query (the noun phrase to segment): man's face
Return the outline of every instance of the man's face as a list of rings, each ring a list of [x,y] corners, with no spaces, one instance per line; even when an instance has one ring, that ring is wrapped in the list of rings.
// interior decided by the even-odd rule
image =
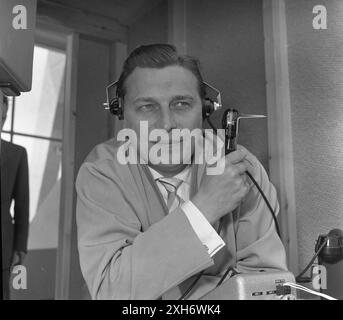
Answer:
[[[154,129],[161,129],[168,134],[171,144],[171,135],[173,129],[187,129],[191,130],[202,127],[202,104],[198,89],[198,84],[197,79],[192,72],[180,66],[169,66],[160,69],[148,68],[136,68],[127,79],[125,84],[126,92],[124,100],[124,126],[134,130],[139,138],[141,121],[147,121],[149,134]],[[149,151],[155,142],[149,141],[148,145]]]

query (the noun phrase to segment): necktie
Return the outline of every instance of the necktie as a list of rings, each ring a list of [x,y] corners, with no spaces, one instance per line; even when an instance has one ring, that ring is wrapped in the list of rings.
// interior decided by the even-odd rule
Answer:
[[[167,193],[167,205],[169,212],[170,212],[176,209],[183,201],[177,193],[177,188],[181,185],[182,181],[179,179],[172,177],[174,178],[160,178],[156,180],[166,189]]]
[[[155,181],[158,181],[166,190],[168,195],[167,202],[168,211],[170,212],[177,208],[179,205],[183,203],[183,201],[177,194],[177,190],[180,185],[181,185],[182,181],[182,180],[172,177],[174,178],[160,178]],[[175,300],[182,296],[182,292],[180,290],[179,286],[175,286],[163,294],[162,297],[163,300]]]

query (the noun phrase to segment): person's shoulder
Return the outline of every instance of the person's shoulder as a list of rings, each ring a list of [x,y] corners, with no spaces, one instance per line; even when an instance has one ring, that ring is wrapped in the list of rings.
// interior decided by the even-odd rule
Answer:
[[[257,180],[261,182],[265,182],[269,181],[269,178],[267,172],[264,167],[263,165],[257,157],[245,147],[241,145],[239,145],[238,144],[237,149],[245,150],[247,153],[247,155],[245,159],[248,161],[253,168],[254,170],[252,174],[253,177]]]
[[[11,142],[9,142],[5,140],[1,139],[1,148],[5,148],[3,149],[9,152],[21,154],[24,153],[26,153],[26,151],[25,147],[21,146],[22,145],[15,144]]]
[[[117,158],[117,154],[120,143],[114,138],[112,138],[95,146],[86,157],[79,170],[79,175],[91,172],[99,174],[105,176],[114,178],[115,176],[120,175],[122,171],[126,171],[123,165],[120,165]]]
[[[247,153],[246,160],[248,160],[254,167],[256,166],[258,167],[263,165],[261,163],[256,156],[245,147],[241,145],[237,145],[237,150],[245,150]]]
[[[76,188],[79,190],[87,185],[90,186],[97,183],[107,181],[115,181],[119,184],[121,180],[125,181],[130,174],[130,171],[127,165],[120,164],[117,158],[117,153],[120,146],[116,140],[117,139],[111,139],[95,146],[90,152],[81,165],[78,171],[76,181]]]
[[[116,158],[116,154],[118,147],[117,141],[113,138],[112,138],[95,146],[89,153],[86,158],[85,157],[84,163],[95,163],[109,160],[113,160]]]
[[[240,145],[236,148],[246,150],[247,152],[246,160],[253,166],[253,172],[250,172],[253,177],[262,188],[262,189],[267,186],[270,185],[271,182],[268,174],[262,163],[261,163],[257,157],[246,148]]]

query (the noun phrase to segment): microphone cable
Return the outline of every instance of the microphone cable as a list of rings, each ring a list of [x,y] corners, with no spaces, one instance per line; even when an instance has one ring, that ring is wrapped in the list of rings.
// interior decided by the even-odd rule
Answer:
[[[275,214],[267,198],[262,190],[256,181],[251,174],[247,171],[245,172],[256,187],[264,200],[273,218],[273,220],[275,224],[276,231],[281,241],[282,241],[281,236],[279,225]],[[178,300],[184,300],[194,287],[204,273],[205,269],[200,272],[192,283],[184,293]],[[232,267],[228,267],[224,274],[218,283],[216,287],[218,287],[225,279],[229,273],[230,270],[232,270]],[[214,134],[217,135],[217,129],[213,124],[211,120],[210,120],[208,116],[206,119],[210,126],[213,130]],[[223,221],[221,218],[220,224],[217,233],[219,234],[222,227]],[[306,272],[307,268],[305,271]]]
[[[258,190],[265,202],[273,218],[275,225],[277,233],[280,239],[281,239],[281,234],[278,222],[275,214],[267,198],[262,190],[256,181],[251,174],[248,171],[244,172],[247,174],[250,179],[254,184]],[[207,117],[207,121],[213,130],[215,135],[217,135],[217,131],[216,133],[217,128],[213,125],[212,121],[208,118]]]

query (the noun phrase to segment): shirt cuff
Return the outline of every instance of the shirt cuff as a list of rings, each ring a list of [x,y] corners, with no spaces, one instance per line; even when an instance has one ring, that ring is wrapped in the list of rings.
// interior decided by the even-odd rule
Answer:
[[[181,205],[181,209],[183,210],[189,221],[193,229],[202,243],[207,249],[208,252],[211,257],[215,255],[221,248],[225,246],[225,244],[223,240],[218,234],[212,226],[195,205],[191,201],[187,201]]]

